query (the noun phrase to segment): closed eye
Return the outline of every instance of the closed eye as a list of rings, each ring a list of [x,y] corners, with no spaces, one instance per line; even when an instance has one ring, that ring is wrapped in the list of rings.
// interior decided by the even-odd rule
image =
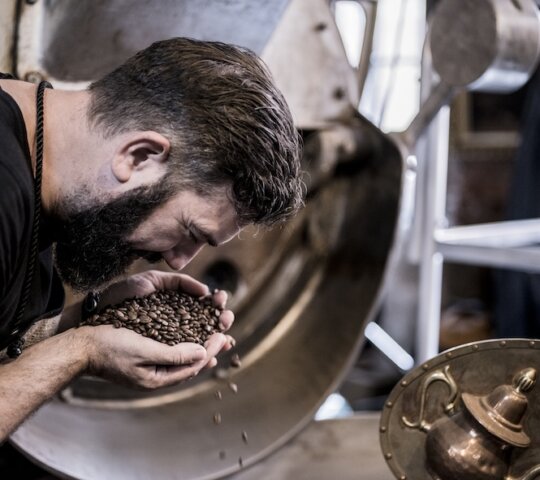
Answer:
[[[194,243],[199,243],[199,240],[195,235],[191,229],[188,229],[188,233],[190,240]]]

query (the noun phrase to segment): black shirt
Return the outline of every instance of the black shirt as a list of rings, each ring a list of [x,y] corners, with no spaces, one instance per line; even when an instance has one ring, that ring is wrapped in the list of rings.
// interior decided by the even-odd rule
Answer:
[[[14,325],[16,311],[25,279],[26,267],[31,240],[34,209],[33,175],[25,125],[21,111],[13,98],[0,88],[0,350],[4,348],[16,337],[22,333],[38,320],[56,315],[62,310],[64,299],[64,291],[58,275],[53,266],[52,243],[47,227],[46,218],[42,217],[40,225],[39,246],[39,255],[35,267],[30,298],[21,325]]]

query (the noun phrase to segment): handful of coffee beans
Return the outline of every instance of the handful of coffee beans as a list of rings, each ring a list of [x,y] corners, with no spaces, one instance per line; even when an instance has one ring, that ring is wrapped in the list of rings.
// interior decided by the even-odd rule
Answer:
[[[152,293],[148,296],[128,299],[118,304],[107,307],[98,314],[93,315],[80,324],[82,325],[95,326],[109,324],[117,328],[124,327],[142,335],[172,346],[182,342],[193,342],[203,345],[210,335],[219,331],[219,318],[222,310],[213,305],[211,296],[198,298],[187,294],[172,290],[163,290]]]

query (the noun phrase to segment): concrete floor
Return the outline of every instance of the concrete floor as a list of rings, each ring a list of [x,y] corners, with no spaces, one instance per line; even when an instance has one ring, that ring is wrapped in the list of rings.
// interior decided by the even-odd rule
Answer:
[[[394,477],[386,464],[379,447],[379,413],[365,413],[342,419],[313,422],[287,445],[268,458],[247,469],[243,472],[229,478],[236,480],[348,480],[392,480]]]

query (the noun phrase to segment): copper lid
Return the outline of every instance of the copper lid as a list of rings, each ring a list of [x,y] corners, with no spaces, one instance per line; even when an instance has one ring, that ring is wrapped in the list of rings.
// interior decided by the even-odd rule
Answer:
[[[523,430],[522,420],[528,406],[528,400],[524,394],[528,392],[534,387],[536,379],[536,369],[528,368],[521,371],[514,377],[513,385],[501,385],[497,387],[489,394],[485,396],[477,396],[463,392],[462,397],[466,408],[480,424],[492,434],[507,443],[517,447],[526,447],[530,445],[530,438]]]

